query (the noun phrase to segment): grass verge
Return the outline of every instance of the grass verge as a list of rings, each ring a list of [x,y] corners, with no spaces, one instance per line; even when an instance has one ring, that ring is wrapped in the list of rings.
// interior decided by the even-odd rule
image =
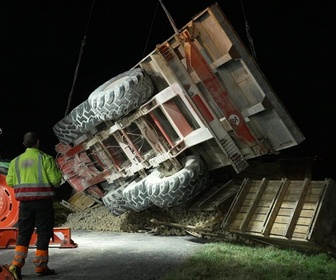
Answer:
[[[311,255],[304,254],[296,251],[279,249],[271,246],[267,247],[252,247],[228,243],[218,243],[214,244],[206,244],[180,267],[176,270],[162,278],[162,280],[207,280],[205,279],[218,280],[226,279],[235,280],[283,280],[288,279],[303,280],[314,279],[332,280],[336,279],[336,260],[332,257],[325,254]]]

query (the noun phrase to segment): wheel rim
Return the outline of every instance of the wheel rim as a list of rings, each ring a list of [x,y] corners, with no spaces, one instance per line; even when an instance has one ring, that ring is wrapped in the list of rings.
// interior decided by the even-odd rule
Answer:
[[[14,195],[14,191],[13,188],[7,186],[4,175],[0,175],[0,228],[6,228],[14,226],[15,224],[18,220],[18,212],[19,202],[15,199]]]

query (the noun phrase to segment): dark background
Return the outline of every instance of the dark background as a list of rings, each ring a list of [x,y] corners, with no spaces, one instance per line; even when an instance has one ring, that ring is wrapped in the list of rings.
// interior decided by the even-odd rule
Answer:
[[[22,135],[29,130],[39,131],[41,138],[41,149],[55,156],[54,147],[58,142],[51,128],[64,117],[83,38],[86,33],[86,41],[70,106],[70,110],[77,106],[89,96],[92,91],[109,79],[131,68],[154,49],[156,45],[168,39],[174,32],[158,0],[127,0],[119,1],[89,0],[1,0],[0,5],[0,26],[1,38],[0,43],[1,95],[0,126],[3,130],[0,140],[0,151],[2,158],[11,159],[23,151]],[[336,142],[335,121],[336,114],[334,96],[336,35],[335,6],[333,1],[300,1],[267,0],[257,1],[219,0],[217,2],[249,51],[245,22],[247,18],[257,57],[259,66],[282,102],[306,138],[299,146],[286,150],[281,154],[297,157],[306,156],[333,162]],[[163,0],[178,28],[183,27],[193,16],[215,2],[204,0]]]

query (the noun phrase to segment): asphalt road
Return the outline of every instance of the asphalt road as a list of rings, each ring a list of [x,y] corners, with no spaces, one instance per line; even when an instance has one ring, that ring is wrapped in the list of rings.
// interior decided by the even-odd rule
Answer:
[[[49,248],[49,267],[56,270],[56,275],[49,276],[43,278],[35,276],[33,262],[34,248],[30,248],[28,254],[25,265],[22,271],[23,279],[35,279],[62,280],[66,279],[77,280],[99,279],[120,280],[152,280],[159,279],[173,269],[177,268],[187,257],[191,255],[203,245],[207,241],[190,236],[155,236],[150,234],[140,233],[122,233],[87,231],[72,231],[71,237],[74,242],[78,244],[78,248]],[[13,256],[14,249],[0,249],[0,265],[9,264]]]

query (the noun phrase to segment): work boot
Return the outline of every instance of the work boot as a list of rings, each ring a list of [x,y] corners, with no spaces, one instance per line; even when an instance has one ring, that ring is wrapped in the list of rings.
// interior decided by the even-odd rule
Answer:
[[[55,274],[55,270],[53,269],[46,268],[45,270],[38,272],[35,273],[36,275],[41,277],[42,276],[46,276],[53,275]]]
[[[12,274],[15,280],[22,280],[21,269],[21,268],[15,265],[11,265],[10,267],[9,265],[9,270]]]

